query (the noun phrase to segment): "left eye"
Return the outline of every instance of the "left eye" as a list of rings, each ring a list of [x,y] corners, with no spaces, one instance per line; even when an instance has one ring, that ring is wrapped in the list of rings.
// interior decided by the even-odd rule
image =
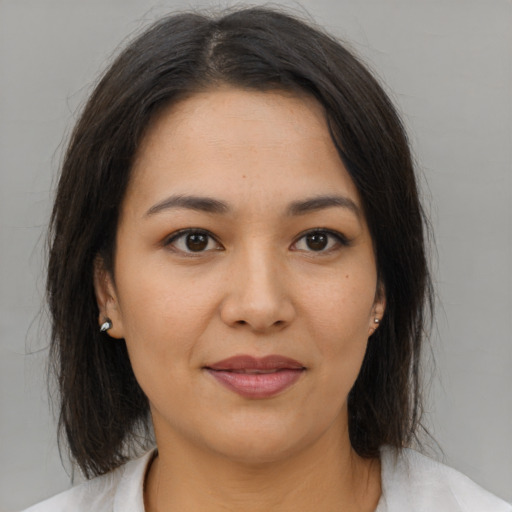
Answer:
[[[221,248],[219,243],[213,238],[213,236],[206,231],[190,230],[184,230],[172,235],[166,242],[165,246],[170,246],[174,249],[186,253],[199,253],[214,250],[218,250]]]
[[[311,231],[305,234],[294,243],[293,247],[295,250],[319,252],[326,252],[340,245],[347,245],[347,240],[341,234],[323,230],[314,230],[316,231]]]

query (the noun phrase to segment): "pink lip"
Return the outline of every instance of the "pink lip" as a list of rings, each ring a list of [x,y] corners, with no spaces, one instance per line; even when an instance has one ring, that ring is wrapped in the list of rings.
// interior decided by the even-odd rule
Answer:
[[[226,359],[205,367],[206,371],[220,383],[229,389],[246,398],[269,398],[283,391],[295,383],[306,369],[302,364],[295,360],[280,355],[271,355],[261,358],[257,358],[246,355],[241,355]]]

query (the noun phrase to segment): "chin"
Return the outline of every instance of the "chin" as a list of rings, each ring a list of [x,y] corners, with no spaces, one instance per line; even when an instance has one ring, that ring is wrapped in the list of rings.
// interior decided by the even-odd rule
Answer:
[[[301,443],[298,445],[294,444],[291,446],[282,439],[278,440],[261,439],[257,440],[253,439],[237,440],[233,439],[229,440],[230,446],[225,446],[217,447],[217,453],[234,463],[256,468],[284,461],[296,453],[301,451]]]
[[[303,424],[293,426],[288,423],[274,419],[271,421],[257,423],[238,425],[231,423],[228,429],[224,431],[210,431],[206,441],[212,451],[235,463],[257,467],[282,461],[305,450],[323,436],[321,431],[310,432]]]

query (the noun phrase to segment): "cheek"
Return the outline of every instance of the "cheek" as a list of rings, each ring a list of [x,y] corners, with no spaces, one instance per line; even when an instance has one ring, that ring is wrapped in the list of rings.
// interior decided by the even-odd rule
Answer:
[[[345,272],[331,276],[323,282],[323,286],[311,286],[308,295],[309,299],[304,306],[308,320],[307,328],[310,339],[314,340],[318,357],[316,363],[320,378],[319,384],[326,399],[339,407],[344,402],[358,375],[365,355],[368,341],[368,331],[375,294],[376,280],[371,272],[357,273]]]
[[[149,265],[144,268],[138,267],[127,261],[119,264],[119,275],[124,277],[118,284],[119,300],[125,338],[135,371],[139,368],[156,368],[160,367],[171,368],[176,367],[185,359],[189,360],[193,356],[192,352],[205,329],[216,303],[213,293],[216,288],[215,284],[199,279],[191,281],[181,272],[171,272],[168,265]],[[137,271],[127,270],[137,268]]]
[[[317,281],[304,289],[305,294],[304,307],[312,325],[322,339],[336,339],[340,341],[358,343],[368,338],[368,329],[375,298],[376,283],[371,273],[343,272],[326,277],[321,286]]]
[[[164,410],[169,407],[178,409],[185,408],[190,400],[189,390],[193,389],[192,370],[197,364],[202,335],[211,310],[212,298],[201,292],[201,287],[183,286],[179,278],[168,275],[168,271],[153,266],[134,277],[134,273],[125,273],[126,278],[119,285],[125,339],[131,364],[137,380],[153,407]]]

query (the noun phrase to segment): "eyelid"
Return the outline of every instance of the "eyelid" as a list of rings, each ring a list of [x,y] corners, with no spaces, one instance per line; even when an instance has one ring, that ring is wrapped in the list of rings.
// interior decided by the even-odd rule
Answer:
[[[186,251],[179,249],[175,247],[172,250],[183,254],[192,257],[207,253],[213,250],[223,250],[222,244],[218,241],[215,235],[208,230],[203,228],[186,228],[175,231],[166,237],[162,242],[162,246],[169,248],[174,242],[187,235],[194,234],[202,234],[207,236],[217,244],[221,248],[210,249],[202,251],[195,252],[191,251]]]
[[[172,250],[188,256],[196,256],[216,250],[224,250],[224,248],[215,235],[208,230],[203,228],[185,228],[176,231],[167,236],[162,242],[162,247],[170,247],[177,240],[187,235],[198,233],[203,234],[207,236],[216,243],[219,247],[196,252],[192,251],[187,251],[174,247]],[[330,229],[318,227],[319,228],[312,228],[300,233],[292,244],[291,246],[292,250],[297,243],[309,234],[319,233],[326,234],[331,237],[335,238],[339,245],[344,246],[349,246],[351,242],[344,234],[338,231]],[[333,248],[319,251],[310,250],[306,252],[309,252],[321,254],[330,252]]]
[[[299,234],[293,243],[292,247],[309,234],[320,233],[326,234],[336,239],[339,245],[346,247],[351,245],[351,240],[347,238],[344,234],[338,231],[330,229],[318,227],[319,228],[315,228],[309,229]],[[306,252],[321,254],[330,252],[333,248],[325,250],[318,251],[310,250]]]

